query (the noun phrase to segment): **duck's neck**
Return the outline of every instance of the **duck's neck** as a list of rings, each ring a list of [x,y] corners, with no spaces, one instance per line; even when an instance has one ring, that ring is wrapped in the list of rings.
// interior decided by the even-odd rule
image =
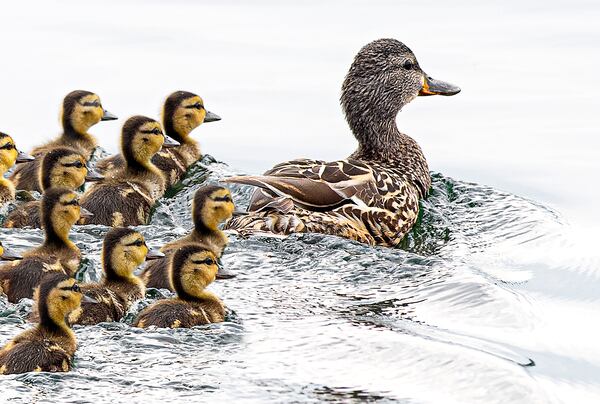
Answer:
[[[50,308],[46,305],[41,305],[38,308],[40,315],[39,327],[45,331],[52,334],[66,336],[74,340],[75,338],[73,332],[70,327],[65,316],[57,309]]]
[[[62,136],[64,140],[64,145],[77,144],[84,144],[86,149],[94,149],[97,143],[95,137],[90,134],[86,131],[76,130],[70,122],[71,121],[67,121],[63,123],[64,132]]]
[[[76,248],[73,242],[69,238],[69,233],[71,226],[66,223],[57,224],[52,222],[49,218],[46,218],[44,222],[45,240],[43,245],[46,247],[50,247],[58,249],[65,248],[73,249]]]

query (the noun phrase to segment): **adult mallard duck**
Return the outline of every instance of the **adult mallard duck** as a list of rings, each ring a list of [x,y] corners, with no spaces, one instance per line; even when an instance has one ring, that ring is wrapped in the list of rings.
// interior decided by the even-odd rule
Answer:
[[[336,235],[373,245],[396,246],[415,223],[419,210],[419,199],[426,196],[431,185],[427,162],[418,144],[411,138],[398,130],[395,119],[402,107],[420,95],[455,95],[461,90],[456,86],[433,79],[422,70],[411,50],[402,43],[393,39],[379,39],[363,47],[356,56],[342,86],[341,103],[348,123],[359,144],[358,149],[347,159],[330,162],[302,159],[281,163],[261,176],[242,176],[230,178],[224,181],[260,187],[254,194],[248,207],[251,214],[231,220],[226,227],[244,232],[258,231],[285,234],[296,232],[315,232]]]

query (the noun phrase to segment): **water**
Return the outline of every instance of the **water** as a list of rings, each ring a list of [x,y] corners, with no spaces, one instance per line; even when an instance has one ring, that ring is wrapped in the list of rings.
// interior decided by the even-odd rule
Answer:
[[[136,312],[158,296],[155,292],[133,309],[124,322],[75,329],[79,342],[74,371],[67,374],[31,374],[1,377],[0,399],[21,402],[259,401],[264,402],[370,401],[433,402],[600,402],[600,331],[595,321],[600,311],[600,257],[596,243],[600,217],[596,208],[599,140],[596,95],[600,90],[598,48],[600,6],[594,1],[507,1],[497,4],[464,0],[455,3],[382,1],[280,2],[144,2],[107,0],[103,5],[72,1],[10,4],[0,27],[4,73],[0,77],[0,124],[25,151],[58,132],[56,117],[60,98],[75,87],[98,91],[106,107],[121,117],[140,113],[157,117],[162,98],[175,89],[195,91],[204,97],[207,107],[223,117],[222,122],[205,125],[194,132],[205,150],[229,166],[207,157],[195,167],[179,193],[160,202],[150,226],[140,228],[154,248],[183,234],[191,227],[189,207],[193,193],[203,182],[238,173],[258,173],[282,160],[301,156],[333,160],[350,154],[355,145],[342,118],[337,100],[342,79],[357,48],[374,38],[390,36],[408,43],[429,75],[458,84],[464,91],[453,98],[427,97],[405,107],[397,120],[400,128],[420,142],[434,174],[432,195],[422,203],[422,218],[400,249],[374,248],[324,235],[297,235],[284,239],[261,237],[242,239],[233,236],[222,261],[239,277],[210,286],[229,306],[229,322],[195,329],[144,331],[128,327]],[[72,236],[87,257],[78,279],[97,280],[103,227],[77,227]],[[31,302],[12,305],[0,297],[0,345],[28,326],[25,321]],[[3,243],[19,251],[41,242],[41,232],[0,230]],[[99,124],[92,131],[110,152],[116,151],[120,121]],[[249,201],[250,188],[234,187],[236,202],[242,207]]]

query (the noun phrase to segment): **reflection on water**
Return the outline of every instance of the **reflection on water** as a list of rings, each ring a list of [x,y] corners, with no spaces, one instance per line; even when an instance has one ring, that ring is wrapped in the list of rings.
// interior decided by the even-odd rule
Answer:
[[[334,237],[315,234],[299,234],[283,239],[264,236],[241,238],[234,234],[223,260],[228,269],[239,275],[233,280],[215,282],[210,288],[224,299],[230,310],[227,322],[188,330],[138,330],[129,326],[136,313],[152,301],[169,293],[150,290],[146,299],[137,303],[122,322],[75,328],[79,342],[75,371],[68,374],[30,374],[4,377],[0,386],[0,396],[20,402],[90,401],[126,393],[128,400],[141,401],[150,394],[153,399],[292,401],[318,401],[493,402],[552,402],[558,390],[580,389],[576,375],[570,379],[554,369],[566,356],[581,373],[597,370],[598,358],[583,356],[594,336],[566,343],[564,334],[557,333],[553,317],[569,313],[568,305],[585,306],[576,294],[562,297],[563,312],[547,311],[543,303],[550,299],[541,272],[555,273],[556,264],[541,268],[535,264],[538,254],[559,242],[568,230],[555,212],[533,202],[480,185],[465,183],[434,173],[432,196],[422,203],[421,219],[400,249],[374,248]],[[193,170],[181,189],[161,201],[149,226],[139,228],[154,247],[183,234],[190,227],[189,208],[194,191],[205,181],[213,182],[233,171],[207,155]],[[98,280],[101,241],[106,229],[100,226],[76,227],[72,236],[87,258],[78,279]],[[31,300],[12,305],[0,298],[0,343],[25,328]],[[0,233],[8,246],[24,248],[40,241],[39,231],[2,229]],[[571,261],[572,281],[599,282],[577,268],[591,261]],[[232,188],[240,207],[248,203],[251,188],[239,186]],[[573,317],[568,321],[577,333],[581,324]],[[586,394],[593,395],[598,387],[590,381]]]

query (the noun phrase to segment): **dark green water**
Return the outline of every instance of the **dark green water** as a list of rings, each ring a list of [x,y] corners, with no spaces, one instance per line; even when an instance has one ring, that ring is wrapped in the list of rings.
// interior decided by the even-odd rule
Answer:
[[[139,330],[128,326],[137,311],[163,294],[151,289],[146,300],[137,304],[123,322],[75,328],[79,343],[74,370],[67,374],[27,374],[2,377],[0,397],[11,402],[101,402],[207,401],[308,402],[324,401],[489,402],[547,402],[553,399],[552,389],[566,384],[577,385],[583,375],[598,371],[596,363],[577,360],[576,345],[565,341],[548,322],[564,313],[549,313],[555,303],[576,308],[597,280],[584,271],[558,272],[549,251],[566,242],[563,234],[569,231],[555,212],[531,201],[484,186],[457,181],[436,173],[430,198],[422,203],[422,216],[401,249],[374,248],[334,237],[312,234],[294,235],[288,238],[254,237],[243,239],[233,235],[222,261],[238,277],[216,282],[209,288],[220,296],[230,309],[229,322],[186,330]],[[205,182],[213,182],[235,172],[207,156],[193,168],[179,192],[161,201],[149,226],[139,228],[155,248],[185,233],[191,226],[189,208],[194,191]],[[71,235],[86,257],[79,279],[98,280],[101,240],[107,229],[100,226],[86,226],[74,228]],[[28,300],[13,306],[0,298],[0,340],[2,344],[29,325],[24,320],[32,303]],[[36,245],[42,239],[40,230],[0,230],[5,245],[20,250]],[[241,208],[248,202],[251,188],[234,187],[234,198]],[[564,286],[557,292],[555,276],[563,276]],[[535,262],[542,251],[547,263]],[[585,267],[591,262],[574,263],[575,268]],[[567,373],[555,364],[569,365]]]

